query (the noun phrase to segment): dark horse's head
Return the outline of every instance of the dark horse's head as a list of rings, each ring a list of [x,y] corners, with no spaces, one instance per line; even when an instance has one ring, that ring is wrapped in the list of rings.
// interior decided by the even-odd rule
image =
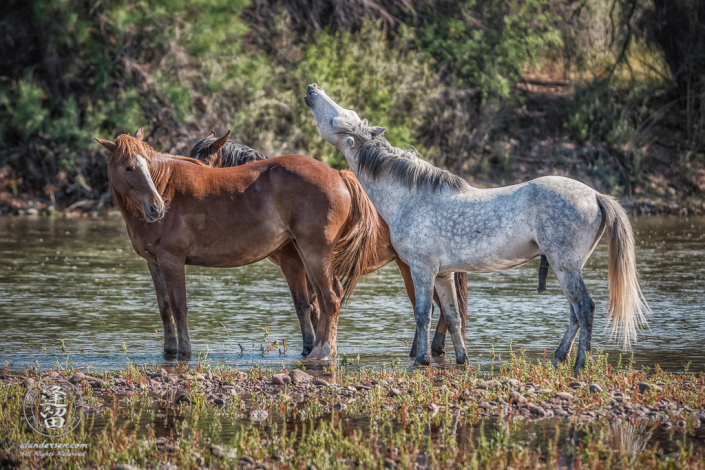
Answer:
[[[141,127],[133,137],[126,134],[118,136],[115,142],[95,138],[95,140],[108,150],[108,175],[112,192],[115,197],[125,200],[142,209],[147,221],[152,222],[160,220],[165,214],[166,206],[151,177],[149,167],[154,151],[147,143],[143,142],[144,134]]]
[[[195,145],[191,151],[189,157],[197,159],[204,162],[210,166],[216,168],[221,168],[243,165],[252,162],[268,158],[249,147],[237,143],[229,140],[230,135],[230,131],[220,137],[215,137],[215,132],[212,130],[208,137],[204,138]]]

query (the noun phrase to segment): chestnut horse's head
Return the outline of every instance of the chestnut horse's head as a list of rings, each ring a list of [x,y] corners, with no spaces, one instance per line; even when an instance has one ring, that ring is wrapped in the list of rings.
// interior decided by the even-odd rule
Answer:
[[[149,145],[143,142],[144,134],[141,127],[133,137],[126,134],[118,136],[115,142],[99,139],[94,139],[108,150],[108,176],[113,194],[117,194],[142,210],[148,222],[156,222],[165,216],[165,204],[155,185],[150,173],[149,167],[154,151]]]

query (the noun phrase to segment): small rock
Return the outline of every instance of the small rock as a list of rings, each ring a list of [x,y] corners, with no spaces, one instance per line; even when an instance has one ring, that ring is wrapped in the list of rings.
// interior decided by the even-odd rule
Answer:
[[[175,400],[175,404],[178,405],[183,404],[188,406],[191,405],[191,401],[189,397],[185,395],[181,395]]]
[[[125,464],[121,464],[123,465],[119,465],[112,468],[112,470],[140,470],[139,468],[131,465]]]
[[[198,373],[197,373],[195,377],[197,381],[205,381],[206,379],[205,375]]]
[[[537,415],[540,417],[545,417],[546,415],[546,410],[539,406],[534,404],[530,404],[529,407],[529,411],[533,414]]]
[[[298,370],[292,370],[289,375],[293,384],[307,383],[312,381],[312,377],[304,371]]]
[[[518,392],[514,390],[513,389],[510,393],[510,397],[513,402],[521,404],[527,402],[527,401],[526,397],[525,397]]]
[[[644,393],[649,390],[653,390],[654,391],[659,392],[663,390],[660,386],[653,384],[642,382],[641,382],[636,385],[640,388],[639,389],[640,393]]]
[[[500,381],[495,379],[490,379],[492,380],[487,380],[480,383],[477,387],[477,388],[484,389],[488,390],[496,388],[500,388],[502,385]]]
[[[672,423],[668,421],[667,421],[660,423],[659,427],[660,426],[663,429],[671,429],[672,427]]]
[[[215,398],[213,401],[214,404],[219,405],[224,405],[225,403],[225,401],[223,399],[219,398]]]
[[[277,385],[285,385],[291,383],[292,380],[288,375],[280,373],[281,374],[276,374],[272,376],[271,381],[272,384]]]
[[[250,418],[255,421],[263,421],[267,419],[268,417],[268,411],[263,409],[258,409],[260,410],[253,410],[250,414]]]
[[[159,375],[162,377],[166,377],[168,376],[168,372],[163,368],[161,368],[159,372]]]
[[[389,458],[385,458],[384,461],[384,467],[387,468],[393,469],[397,468],[397,463],[393,460]]]
[[[685,428],[687,424],[684,420],[678,420],[676,423],[676,427],[680,429],[685,429]]]
[[[238,464],[241,462],[245,463],[243,464],[255,465],[255,463],[256,463],[254,459],[248,455],[244,455],[238,459]]]
[[[576,381],[569,383],[568,387],[575,389],[585,388],[586,384],[585,382]]]
[[[316,378],[313,380],[313,384],[319,386],[327,386],[330,384],[325,380],[320,378]]]
[[[347,405],[343,403],[339,402],[334,405],[334,409],[336,409],[340,411],[347,409]]]
[[[34,382],[35,383],[34,379],[27,377],[29,378],[25,378],[23,382],[23,386],[28,389],[33,386]]]
[[[598,384],[594,383],[589,385],[589,389],[590,393],[601,393],[603,392],[603,388]]]
[[[433,403],[432,403],[428,405],[429,412],[430,410],[432,414],[437,414],[440,409],[440,408],[437,404]]]
[[[560,398],[562,400],[566,400],[571,401],[575,398],[574,397],[571,393],[565,392],[558,392],[557,394],[556,392],[556,397]]]
[[[218,458],[223,458],[225,455],[225,451],[223,447],[218,445],[212,445],[211,444],[210,449],[212,455]]]
[[[506,381],[502,384],[504,385],[511,389],[516,389],[520,388],[521,385],[520,381],[514,378],[511,378]]]
[[[388,394],[389,397],[396,397],[401,395],[403,393],[397,388],[391,388]]]

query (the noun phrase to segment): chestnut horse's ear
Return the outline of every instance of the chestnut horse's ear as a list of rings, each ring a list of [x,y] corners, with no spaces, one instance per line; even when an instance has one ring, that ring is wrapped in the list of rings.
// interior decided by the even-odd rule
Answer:
[[[229,129],[228,132],[224,135],[219,138],[214,142],[210,145],[210,147],[211,153],[215,153],[224,147],[228,140],[229,140],[231,133]]]
[[[215,131],[213,130],[211,130],[209,136],[208,134],[207,138],[212,138],[216,136]]]
[[[115,151],[117,147],[116,144],[110,141],[96,138],[93,139],[100,144],[105,148],[111,153]]]
[[[144,137],[144,133],[143,128],[139,128],[135,133],[134,136],[137,140],[142,141],[143,141]]]

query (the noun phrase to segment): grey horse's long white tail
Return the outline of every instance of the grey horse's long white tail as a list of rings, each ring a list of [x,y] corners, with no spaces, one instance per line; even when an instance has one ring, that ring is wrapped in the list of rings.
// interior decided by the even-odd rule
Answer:
[[[647,324],[646,316],[652,314],[640,289],[636,265],[633,231],[626,212],[617,200],[607,195],[597,194],[597,201],[603,211],[608,238],[608,273],[609,289],[608,318],[611,323],[611,330],[612,336],[617,336],[621,330],[623,338],[623,347],[628,350],[632,342],[637,342],[637,329]]]

